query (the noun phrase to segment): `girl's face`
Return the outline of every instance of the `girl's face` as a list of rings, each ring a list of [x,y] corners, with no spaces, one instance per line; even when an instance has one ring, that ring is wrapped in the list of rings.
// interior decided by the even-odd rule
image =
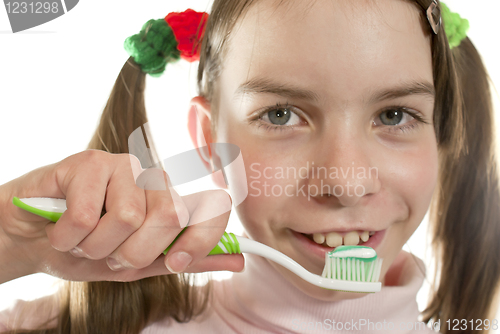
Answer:
[[[237,211],[249,237],[272,247],[289,256],[311,272],[321,275],[324,264],[324,253],[339,243],[356,244],[372,232],[376,232],[367,242],[384,260],[380,279],[387,284],[397,281],[398,270],[388,270],[405,243],[417,228],[427,212],[438,177],[438,150],[432,121],[434,100],[430,39],[421,26],[418,9],[408,2],[396,0],[362,1],[336,1],[321,0],[310,3],[295,1],[276,7],[271,1],[258,1],[238,23],[232,32],[228,53],[220,79],[220,107],[216,141],[234,143],[241,148],[246,170],[249,194]],[[307,294],[325,300],[356,298],[364,294],[329,291],[313,286],[275,263],[269,262],[285,277]],[[325,237],[327,244],[319,245]]]

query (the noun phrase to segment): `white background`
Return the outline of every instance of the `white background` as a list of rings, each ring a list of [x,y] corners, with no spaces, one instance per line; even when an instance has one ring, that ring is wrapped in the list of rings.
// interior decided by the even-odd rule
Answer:
[[[146,20],[162,18],[169,12],[191,8],[198,11],[209,11],[209,0],[157,1],[82,0],[75,8],[60,18],[23,32],[12,34],[5,9],[0,8],[0,103],[1,123],[0,140],[2,152],[0,185],[38,167],[56,162],[85,149],[98,123],[103,108],[118,74],[128,57],[123,48],[125,38],[138,32]],[[167,66],[165,74],[159,78],[147,77],[146,106],[155,141],[162,159],[193,148],[185,126],[189,100],[195,95],[197,63],[181,62]],[[500,30],[497,1],[447,0],[449,7],[469,20],[471,27],[468,34],[482,55],[494,83],[500,85],[500,74],[498,37]],[[5,283],[0,286],[0,309],[8,307],[14,298],[31,299],[54,292],[56,279],[44,274],[35,274]],[[425,236],[428,217],[406,245],[404,249],[411,251],[429,264],[429,256]],[[178,189],[181,195],[216,187],[207,178]],[[240,234],[242,230],[236,215],[232,212],[228,231]],[[421,310],[425,305],[429,286],[426,282],[417,299]],[[215,276],[219,278],[226,277],[231,273],[223,272]],[[498,106],[498,95],[495,91],[495,102]],[[429,275],[432,268],[428,267]]]

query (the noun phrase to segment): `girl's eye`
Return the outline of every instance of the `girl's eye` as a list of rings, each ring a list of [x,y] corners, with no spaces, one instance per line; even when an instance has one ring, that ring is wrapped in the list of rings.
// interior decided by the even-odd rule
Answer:
[[[259,121],[257,122],[259,123],[258,127],[264,126],[266,130],[291,130],[296,126],[305,123],[297,114],[291,110],[292,108],[289,104],[282,105],[277,102],[276,106],[268,108],[258,115],[259,116],[249,122]]]
[[[398,107],[391,107],[385,110],[381,113],[377,119],[380,119],[382,126],[387,127],[389,132],[405,132],[413,129],[417,127],[419,123],[423,123],[428,124],[424,119],[415,112],[413,112],[408,109],[404,107],[396,106]],[[374,125],[379,125],[376,121]]]
[[[398,125],[404,117],[406,115],[403,111],[395,109],[390,109],[392,110],[385,111],[381,114],[380,119],[381,119],[383,124],[386,125]]]
[[[275,125],[285,125],[288,123],[293,123],[287,126],[293,125],[297,125],[300,120],[299,116],[287,108],[282,108],[280,109],[274,109],[265,113],[261,117],[261,119],[267,122],[269,122]]]

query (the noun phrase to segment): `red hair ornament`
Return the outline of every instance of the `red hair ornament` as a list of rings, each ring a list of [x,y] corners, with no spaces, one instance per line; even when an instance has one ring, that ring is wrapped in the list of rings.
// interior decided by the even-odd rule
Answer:
[[[150,20],[144,24],[139,34],[132,35],[125,40],[124,47],[127,52],[141,68],[142,71],[156,77],[161,75],[164,71],[167,63],[176,61],[181,58],[191,62],[198,61],[200,57],[201,43],[204,36],[206,24],[209,14],[202,12],[197,12],[191,9],[181,12],[173,12],[168,14],[164,19]]]
[[[191,9],[188,9],[181,13],[175,13],[177,12],[169,13],[165,18],[165,20],[172,30],[178,43],[177,49],[181,52],[180,57],[190,62],[198,61],[200,57],[201,44],[204,34],[207,20],[209,15],[203,12],[197,12]]]

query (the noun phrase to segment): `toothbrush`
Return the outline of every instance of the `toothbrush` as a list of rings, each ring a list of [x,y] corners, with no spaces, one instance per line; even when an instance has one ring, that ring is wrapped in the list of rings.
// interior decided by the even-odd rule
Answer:
[[[333,251],[325,253],[325,266],[321,277],[308,271],[295,261],[282,253],[268,246],[253,240],[237,236],[232,233],[224,232],[223,236],[209,255],[221,254],[250,253],[264,257],[277,263],[291,271],[309,283],[325,289],[349,292],[372,293],[381,291],[381,282],[378,282],[382,264],[382,259],[378,257],[374,249],[364,246],[338,246]],[[55,222],[60,218],[67,208],[65,199],[36,197],[20,199],[14,196],[12,203],[20,208]],[[166,254],[180,235],[186,230],[186,226],[177,236],[162,254]]]

